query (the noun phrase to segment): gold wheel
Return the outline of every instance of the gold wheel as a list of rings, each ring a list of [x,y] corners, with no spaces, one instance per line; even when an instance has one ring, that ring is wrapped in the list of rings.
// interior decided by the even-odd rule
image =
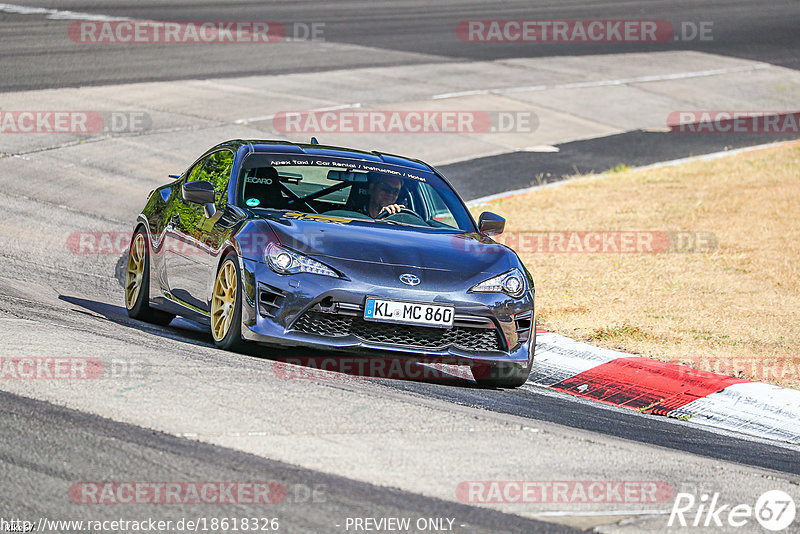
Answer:
[[[233,261],[229,259],[225,261],[217,276],[214,286],[211,308],[211,322],[212,334],[215,340],[219,342],[225,338],[229,331],[235,311],[237,288],[237,283],[236,270]]]
[[[131,310],[136,304],[143,282],[145,263],[145,240],[143,234],[137,233],[132,243],[130,248],[126,274],[125,292],[127,309]]]

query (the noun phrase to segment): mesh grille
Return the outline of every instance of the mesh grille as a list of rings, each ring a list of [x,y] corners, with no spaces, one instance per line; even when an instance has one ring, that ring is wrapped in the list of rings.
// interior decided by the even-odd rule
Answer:
[[[419,326],[414,326],[366,321],[362,317],[344,316],[329,313],[307,312],[294,324],[294,330],[307,333],[331,337],[341,337],[353,334],[362,339],[370,342],[436,350],[441,350],[451,345],[471,351],[498,351],[502,350],[497,333],[494,329],[459,327],[447,329]]]

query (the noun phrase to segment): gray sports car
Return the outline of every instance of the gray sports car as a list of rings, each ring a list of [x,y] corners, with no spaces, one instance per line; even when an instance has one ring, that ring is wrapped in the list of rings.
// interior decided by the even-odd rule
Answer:
[[[154,190],[136,221],[127,264],[125,298],[129,316],[163,325],[179,314],[209,326],[216,346],[236,351],[248,343],[343,350],[385,357],[448,361],[470,365],[479,384],[497,387],[516,387],[526,382],[533,362],[535,342],[533,279],[514,251],[490,239],[504,230],[505,220],[485,211],[476,224],[460,197],[436,170],[420,161],[382,153],[281,141],[229,140],[210,149],[173,182]]]

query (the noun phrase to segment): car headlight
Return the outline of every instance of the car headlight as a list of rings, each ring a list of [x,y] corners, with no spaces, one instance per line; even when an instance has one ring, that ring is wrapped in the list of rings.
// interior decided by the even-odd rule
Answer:
[[[526,290],[525,278],[519,269],[515,268],[507,272],[491,278],[477,284],[469,290],[473,292],[480,292],[503,293],[515,298],[522,297]]]
[[[274,243],[270,243],[265,252],[265,258],[270,267],[277,273],[286,275],[286,274],[309,273],[339,278],[337,273],[327,266],[317,261],[295,252],[282,247]]]

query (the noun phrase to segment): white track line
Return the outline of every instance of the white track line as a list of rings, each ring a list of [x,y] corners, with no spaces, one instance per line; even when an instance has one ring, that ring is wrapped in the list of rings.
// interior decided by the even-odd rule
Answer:
[[[618,79],[546,85],[511,87],[507,88],[474,90],[444,93],[431,96],[430,100],[436,100],[476,95],[501,94],[509,94],[521,92],[543,91],[554,89],[568,89],[613,86],[630,84],[714,76],[759,70],[771,67],[771,65],[760,63],[759,64],[723,69],[717,69],[669,74],[642,76]],[[304,110],[303,112],[331,111],[361,107],[362,103],[352,103],[310,110]],[[275,119],[275,114],[256,117],[233,120],[234,124],[244,124]],[[548,145],[540,147],[530,147],[521,151],[558,151]],[[0,12],[3,6],[8,4],[0,4]]]
[[[361,107],[361,103],[353,103],[351,104],[345,104],[307,110],[299,111],[296,113],[307,113],[331,111],[346,109],[357,108]],[[253,122],[257,122],[275,119],[276,114],[272,114],[270,115],[241,119],[233,121],[236,124],[240,124],[244,125]]]
[[[559,89],[566,89],[587,88],[624,85],[635,83],[642,83],[683,79],[714,76],[765,69],[772,66],[768,64],[758,64],[747,66],[669,74],[659,75],[652,75],[617,79],[546,85],[527,86],[493,89],[475,90],[444,93],[432,96],[434,100],[478,95],[497,94],[508,94],[520,92],[532,92]]]
[[[127,17],[96,14],[44,8],[33,7],[11,4],[0,3],[0,12],[22,15],[45,15],[45,18],[55,20],[74,20],[97,21],[127,21],[134,20]]]
[[[594,517],[617,516],[653,515],[663,515],[670,514],[671,510],[614,510],[610,511],[587,511],[583,512],[577,511],[557,511],[534,513],[530,514],[534,517]]]

